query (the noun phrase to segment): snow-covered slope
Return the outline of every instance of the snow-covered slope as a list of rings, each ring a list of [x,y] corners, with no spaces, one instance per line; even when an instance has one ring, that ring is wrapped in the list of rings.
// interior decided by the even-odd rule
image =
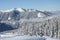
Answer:
[[[5,10],[0,10],[2,12],[10,12],[14,10],[13,8],[11,9],[7,10],[9,9]]]
[[[42,18],[40,17],[46,17],[46,15],[42,13],[39,12],[38,15],[38,17]]]
[[[23,8],[17,8],[15,9],[21,12],[25,12]]]
[[[20,12],[24,12],[24,9],[22,8],[11,8],[13,9],[1,10],[0,11],[3,12],[10,12],[14,10],[18,10]]]
[[[22,36],[18,35],[3,35],[1,36],[0,34],[0,40],[60,40],[60,39],[57,39],[44,36],[45,37],[36,36],[32,36],[26,35]]]

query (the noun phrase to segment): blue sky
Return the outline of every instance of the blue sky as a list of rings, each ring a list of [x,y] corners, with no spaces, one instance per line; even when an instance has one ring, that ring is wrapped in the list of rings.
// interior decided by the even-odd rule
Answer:
[[[33,8],[33,9],[46,10],[60,10],[60,0],[0,0],[0,9],[4,10],[7,9],[14,8],[18,8],[21,7],[19,8],[29,9]]]

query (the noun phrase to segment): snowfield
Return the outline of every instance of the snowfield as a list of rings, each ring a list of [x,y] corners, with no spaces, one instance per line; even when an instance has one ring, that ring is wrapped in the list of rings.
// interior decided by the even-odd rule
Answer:
[[[3,34],[1,35],[0,33],[0,40],[60,40],[60,39],[50,38],[45,36],[41,37],[39,36],[35,36],[23,35],[25,36],[17,35],[11,35],[13,34],[9,35],[11,34],[5,34],[7,35]]]

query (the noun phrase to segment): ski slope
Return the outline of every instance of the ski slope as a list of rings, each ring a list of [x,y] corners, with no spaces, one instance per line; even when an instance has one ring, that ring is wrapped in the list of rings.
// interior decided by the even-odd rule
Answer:
[[[12,35],[8,34],[0,34],[0,40],[60,40],[60,39],[50,38],[45,36],[41,37],[39,36],[35,36],[23,35],[25,36],[21,35],[14,35],[10,34]]]

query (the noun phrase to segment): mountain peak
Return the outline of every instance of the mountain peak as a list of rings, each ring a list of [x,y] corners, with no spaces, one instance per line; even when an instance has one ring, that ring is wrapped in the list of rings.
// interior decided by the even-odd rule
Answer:
[[[3,12],[10,12],[14,10],[18,10],[20,12],[24,12],[24,9],[22,8],[11,8],[13,9],[1,10],[0,11]]]
[[[23,8],[17,8],[15,9],[21,12],[25,12]]]
[[[13,8],[11,9],[7,10],[9,9],[5,10],[0,10],[2,12],[10,12],[14,10]]]

